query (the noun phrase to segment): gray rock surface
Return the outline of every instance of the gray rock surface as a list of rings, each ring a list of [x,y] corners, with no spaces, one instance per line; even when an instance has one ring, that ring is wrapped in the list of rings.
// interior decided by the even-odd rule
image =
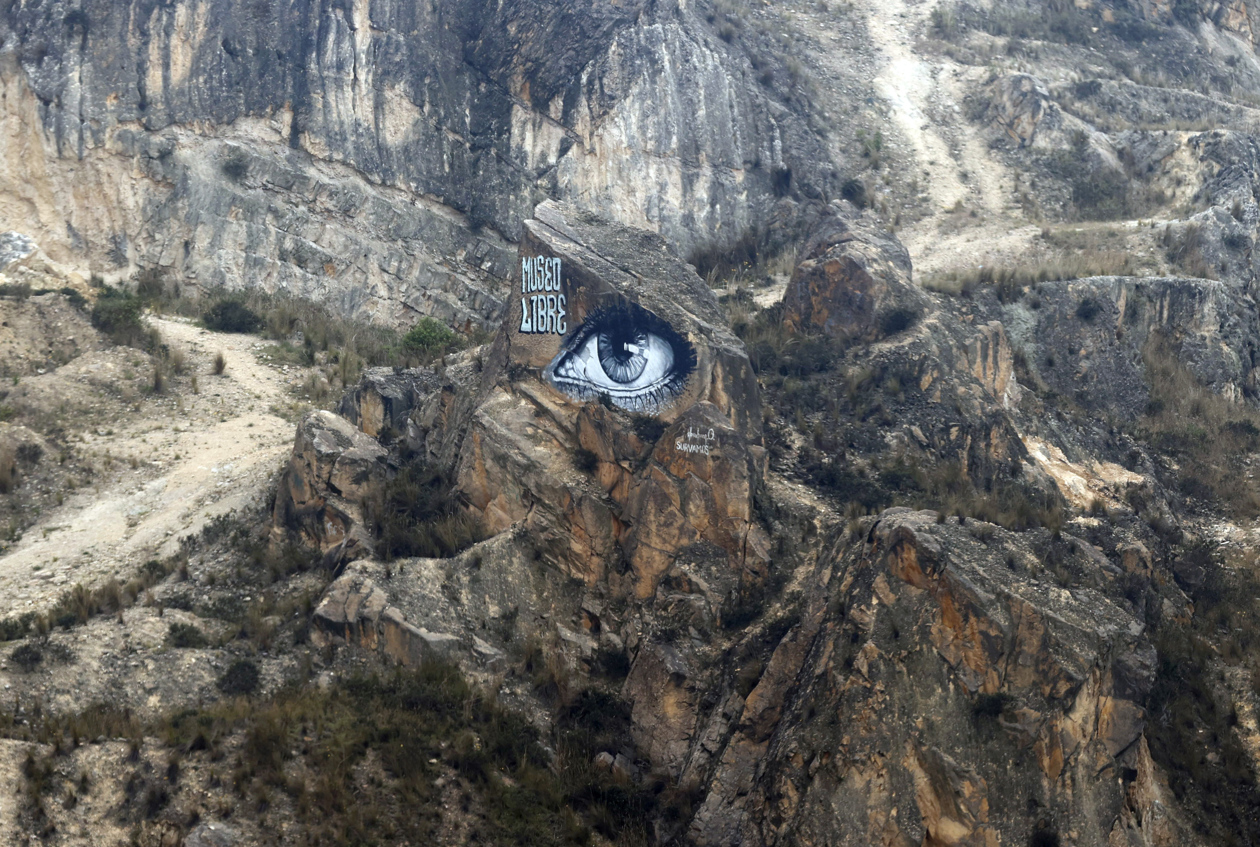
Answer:
[[[199,824],[183,838],[183,847],[235,847],[239,843],[239,838],[235,830],[227,824],[207,821]]]
[[[759,85],[743,50],[718,39],[691,3],[465,2],[423,8],[386,3],[328,7],[223,0],[208,8],[185,2],[159,8],[100,2],[68,14],[50,7],[12,6],[0,20],[6,132],[33,145],[0,154],[0,209],[35,211],[26,229],[58,260],[78,259],[120,275],[137,266],[168,270],[187,291],[256,287],[316,298],[350,314],[398,324],[427,313],[452,323],[492,324],[498,318],[514,242],[538,200],[553,195],[660,232],[681,249],[733,242],[774,202],[776,174],[788,173],[800,188],[817,196],[836,175],[823,146],[804,120]],[[90,199],[73,187],[94,184]]]

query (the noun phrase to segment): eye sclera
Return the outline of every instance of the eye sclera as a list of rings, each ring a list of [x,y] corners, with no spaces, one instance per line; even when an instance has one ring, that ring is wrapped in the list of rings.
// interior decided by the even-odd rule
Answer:
[[[599,309],[587,315],[566,340],[559,353],[544,371],[544,377],[552,386],[578,400],[590,400],[605,395],[615,405],[630,411],[653,413],[681,395],[697,363],[693,346],[665,321],[634,303],[627,302]],[[620,372],[617,376],[609,375],[608,368]]]

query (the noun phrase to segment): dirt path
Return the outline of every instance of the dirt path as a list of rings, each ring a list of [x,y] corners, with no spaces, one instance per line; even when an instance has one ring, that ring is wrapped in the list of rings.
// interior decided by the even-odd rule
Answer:
[[[964,117],[964,93],[978,88],[987,69],[964,66],[944,55],[923,52],[921,39],[940,0],[863,0],[846,13],[861,15],[861,35],[856,39],[837,23],[837,11],[820,11],[820,5],[799,0],[786,4],[782,17],[807,37],[800,42],[809,53],[811,67],[818,76],[818,94],[830,115],[851,115],[855,97],[853,81],[857,76],[867,80],[875,99],[867,102],[878,116],[867,132],[882,131],[897,174],[892,179],[915,183],[927,215],[897,231],[909,251],[918,275],[968,265],[976,258],[978,246],[996,245],[1001,252],[1023,253],[1040,228],[1031,228],[1014,200],[1015,176],[989,149],[978,128]],[[839,146],[833,151],[838,161],[853,161],[853,151]],[[950,213],[960,202],[963,213]]]
[[[109,428],[99,426],[82,434],[81,448],[117,460],[92,485],[67,496],[62,506],[46,513],[0,561],[0,618],[48,607],[63,591],[77,583],[94,585],[113,577],[130,578],[146,560],[177,552],[180,537],[199,531],[209,519],[260,499],[291,448],[294,426],[270,410],[287,399],[285,371],[258,360],[257,352],[265,345],[255,336],[212,333],[180,319],[151,319],[168,343],[183,349],[200,385],[200,393],[182,392],[146,402],[141,412],[126,416]],[[222,351],[228,364],[223,377],[211,374],[211,363],[217,351]]]
[[[876,88],[890,105],[890,118],[915,151],[916,166],[924,178],[933,213],[900,233],[917,269],[930,272],[956,263],[940,261],[942,252],[974,256],[974,249],[962,246],[980,240],[1010,238],[1013,221],[1009,214],[1013,180],[1005,165],[992,156],[974,126],[963,116],[964,89],[977,87],[976,69],[962,66],[943,55],[924,57],[916,49],[916,40],[928,28],[931,14],[938,2],[911,3],[906,0],[869,0],[867,7],[871,37],[886,60],[876,78]],[[943,251],[938,217],[958,204],[983,216],[946,240],[957,242],[952,251]]]

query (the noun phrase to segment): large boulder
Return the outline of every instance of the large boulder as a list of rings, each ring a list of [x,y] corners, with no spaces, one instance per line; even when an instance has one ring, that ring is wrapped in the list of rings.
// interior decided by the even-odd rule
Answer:
[[[658,234],[617,224],[569,205],[547,201],[536,208],[535,217],[524,224],[517,288],[504,327],[512,363],[544,370],[544,381],[573,399],[586,400],[606,395],[614,406],[671,421],[697,402],[712,402],[741,432],[759,439],[761,423],[756,382],[741,341],[731,333],[713,292],[690,266],[677,257]],[[644,377],[664,358],[652,359],[657,350],[672,360],[672,369],[656,382],[664,384],[654,391],[638,390],[640,380],[622,381],[594,368],[584,353],[607,354],[598,339],[624,343],[641,339],[658,344],[618,366],[623,369],[642,366]],[[538,308],[543,300],[561,311],[552,313]],[[614,361],[601,355],[598,364]]]
[[[930,301],[926,294],[913,284],[911,262],[908,252],[894,236],[856,221],[834,216],[824,222],[821,233],[811,240],[792,276],[784,298],[784,323],[793,332],[822,332],[846,341],[870,341],[904,328],[927,310]]]
[[[570,574],[592,585],[608,576],[609,566],[623,556],[630,567],[629,582],[617,588],[648,599],[682,548],[705,541],[727,552],[732,572],[753,581],[765,575],[767,544],[749,509],[764,466],[758,385],[742,343],[726,328],[713,291],[657,235],[619,225],[562,204],[547,201],[525,225],[518,290],[496,347],[504,352],[503,373],[472,417],[458,465],[459,487],[493,532],[520,522],[529,527],[547,553]]]
[[[429,369],[412,369],[406,370],[383,367],[376,367],[365,370],[359,382],[344,395],[338,409],[340,415],[359,427],[365,434],[374,437],[392,434],[396,436],[405,432],[408,417],[413,409],[441,386],[441,380]]]

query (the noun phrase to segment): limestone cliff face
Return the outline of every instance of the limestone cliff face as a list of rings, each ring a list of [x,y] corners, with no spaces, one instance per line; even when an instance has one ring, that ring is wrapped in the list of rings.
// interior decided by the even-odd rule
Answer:
[[[32,234],[53,257],[121,275],[136,266],[169,268],[184,286],[280,289],[327,301],[350,313],[392,322],[423,312],[457,323],[491,323],[499,316],[515,240],[535,204],[548,195],[569,198],[628,222],[659,231],[681,249],[737,239],[773,201],[775,180],[790,170],[801,189],[816,193],[833,175],[817,141],[790,112],[769,102],[744,55],[713,36],[687,3],[399,3],[182,2],[171,4],[93,2],[82,7],[11,2],[0,16],[0,226]]]
[[[1105,277],[1040,285],[1036,298],[1005,306],[999,313],[1018,347],[1024,352],[1029,371],[1053,389],[1092,409],[1103,410],[1132,421],[1143,412],[1151,394],[1143,353],[1151,343],[1164,343],[1199,380],[1233,401],[1256,397],[1260,387],[1257,343],[1260,333],[1255,302],[1246,285],[1233,282],[1189,279]]]

